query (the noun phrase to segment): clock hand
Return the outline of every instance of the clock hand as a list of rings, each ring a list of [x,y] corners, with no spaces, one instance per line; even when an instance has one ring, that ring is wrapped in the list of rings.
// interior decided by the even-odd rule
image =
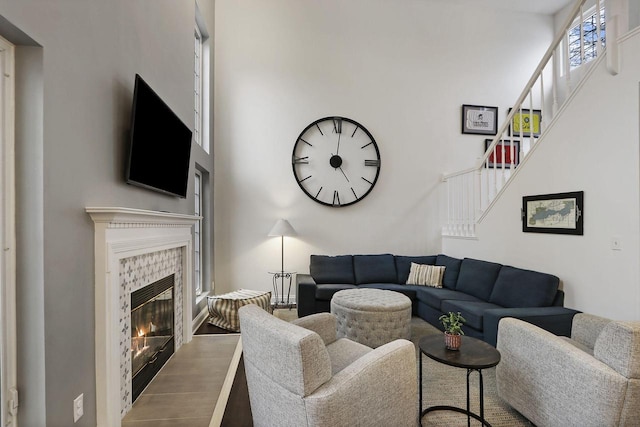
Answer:
[[[339,171],[340,170],[347,181],[347,182],[351,182],[350,181],[341,167],[338,167]]]
[[[338,133],[338,140],[336,154],[337,155],[339,154],[339,150],[340,142],[341,133]]]

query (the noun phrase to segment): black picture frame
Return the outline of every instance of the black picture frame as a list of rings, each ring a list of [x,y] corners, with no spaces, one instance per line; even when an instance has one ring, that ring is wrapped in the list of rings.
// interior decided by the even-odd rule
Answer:
[[[498,115],[498,107],[471,105],[464,104],[462,107],[462,114],[461,118],[462,126],[462,133],[466,134],[497,135]]]
[[[583,235],[584,231],[584,191],[578,191],[572,192],[549,194],[523,197],[522,214],[522,232],[528,232],[558,234]]]
[[[509,125],[509,135],[513,137],[528,138],[532,136],[537,139],[541,135],[542,129],[542,110],[533,109],[533,114],[530,109],[522,109],[515,113]],[[533,136],[531,133],[530,127],[531,119],[533,119]],[[520,119],[522,115],[522,133],[520,133],[520,128],[521,126]],[[509,107],[508,113],[509,115],[513,109]]]
[[[511,148],[513,148],[514,162],[513,161],[514,168],[518,166],[520,159],[519,155],[520,153],[520,141],[516,140],[500,140],[494,149],[494,153],[491,154],[485,163],[486,168],[498,168],[511,169]],[[493,139],[485,139],[485,152],[486,152]],[[505,160],[508,162],[503,164],[502,151],[502,147],[504,147]]]

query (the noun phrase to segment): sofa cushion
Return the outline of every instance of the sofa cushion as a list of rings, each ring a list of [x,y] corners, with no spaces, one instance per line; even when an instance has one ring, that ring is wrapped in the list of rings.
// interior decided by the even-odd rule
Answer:
[[[440,288],[442,288],[442,280],[446,267],[440,266],[418,264],[412,263],[410,273],[406,283],[410,285],[419,285]]]
[[[394,256],[390,254],[383,254],[379,255],[353,255],[353,268],[356,284],[373,283],[396,283],[397,276],[396,271]]]
[[[499,273],[492,292],[488,301],[505,307],[523,308],[521,307],[538,307],[551,306],[553,302],[557,292],[559,284],[559,278],[549,274],[516,268],[509,266],[503,266]]]
[[[473,328],[477,330],[483,330],[483,317],[484,313],[487,309],[500,308],[498,305],[483,301],[465,301],[445,300],[442,304],[442,312],[460,312],[465,319],[465,325]]]
[[[318,255],[310,255],[310,273],[312,277],[317,284],[328,284],[332,283],[355,284],[353,268],[353,255],[332,256]]]
[[[443,266],[446,267],[443,279],[443,287],[450,289],[456,289],[456,284],[457,282],[462,260],[442,254],[437,255],[435,265]]]
[[[316,288],[315,296],[316,300],[330,301],[334,294],[341,290],[358,288],[356,285],[348,284],[318,284]]]
[[[444,288],[435,288],[420,286],[415,286],[416,292],[416,296],[418,300],[435,309],[441,310],[442,301],[449,300],[472,301],[480,301],[480,299],[468,294],[453,290]]]
[[[409,275],[411,263],[421,264],[426,265],[434,265],[436,261],[436,256],[395,256],[395,262],[397,273],[397,284],[406,284]]]
[[[489,301],[490,296],[499,273],[502,266],[501,264],[467,258],[462,261],[455,290],[475,296],[485,301]]]
[[[363,284],[358,286],[358,288],[367,288],[387,290],[398,292],[408,297],[413,301],[415,301],[417,297],[416,294],[416,289],[419,286],[407,285],[396,284],[384,283],[369,283],[367,284]]]

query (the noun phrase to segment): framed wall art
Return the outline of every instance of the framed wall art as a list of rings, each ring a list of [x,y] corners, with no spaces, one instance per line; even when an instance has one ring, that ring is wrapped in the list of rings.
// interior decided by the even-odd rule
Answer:
[[[510,135],[525,137],[530,137],[533,129],[533,137],[539,137],[541,133],[541,129],[542,115],[541,110],[533,110],[533,112],[528,109],[520,109],[514,115],[510,127]],[[510,113],[512,109],[510,107],[509,112]]]
[[[523,196],[522,219],[523,232],[549,233],[560,234],[583,235],[583,207],[584,191],[575,192],[561,193],[531,196]]]
[[[497,131],[498,113],[498,107],[494,107],[471,105],[462,105],[462,134],[496,135]]]
[[[520,142],[516,140],[511,141],[509,140],[501,140],[495,147],[493,151],[490,155],[486,164],[487,168],[502,168],[509,169],[513,166],[515,168],[519,164]],[[485,139],[485,153],[492,141],[491,139]]]

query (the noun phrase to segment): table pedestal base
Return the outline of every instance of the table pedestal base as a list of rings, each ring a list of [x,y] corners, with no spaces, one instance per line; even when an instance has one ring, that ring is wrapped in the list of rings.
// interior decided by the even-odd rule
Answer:
[[[467,369],[466,388],[467,395],[466,398],[466,409],[444,405],[432,406],[420,411],[420,425],[422,425],[422,418],[426,413],[445,410],[458,412],[467,415],[468,421],[467,425],[470,427],[470,419],[473,418],[482,423],[482,426],[492,427],[491,424],[484,419],[484,407],[483,384],[482,369]],[[473,371],[478,372],[479,378],[479,393],[480,415],[471,412],[470,407],[470,386],[469,381],[470,375]],[[420,410],[422,407],[422,351],[420,357]]]

